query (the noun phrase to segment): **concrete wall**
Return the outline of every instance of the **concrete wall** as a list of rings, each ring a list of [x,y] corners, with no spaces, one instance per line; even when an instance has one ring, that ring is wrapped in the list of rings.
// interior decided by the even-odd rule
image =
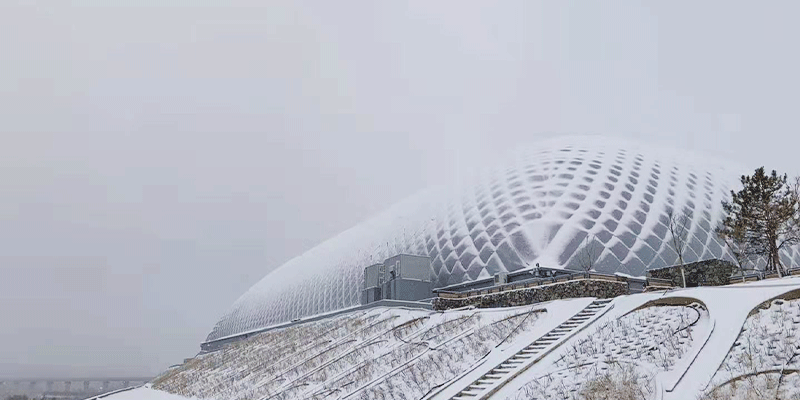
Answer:
[[[562,299],[585,297],[611,298],[629,293],[628,283],[605,280],[582,279],[547,285],[507,291],[458,299],[435,298],[432,303],[434,310],[444,310],[469,306],[474,306],[480,308],[509,307],[531,304],[547,301]]]

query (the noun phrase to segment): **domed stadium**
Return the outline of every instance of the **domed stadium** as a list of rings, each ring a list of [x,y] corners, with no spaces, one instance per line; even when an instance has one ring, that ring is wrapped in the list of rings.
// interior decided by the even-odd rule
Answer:
[[[398,254],[425,255],[429,260],[430,283],[436,288],[487,278],[499,273],[520,271],[537,266],[581,270],[582,250],[590,246],[598,249],[591,266],[595,271],[642,276],[648,270],[678,264],[678,256],[669,242],[668,223],[670,213],[688,217],[687,247],[683,255],[684,262],[728,258],[725,247],[713,232],[723,214],[721,203],[738,184],[738,176],[747,171],[713,157],[603,137],[571,137],[543,141],[516,151],[490,168],[480,170],[468,183],[427,190],[399,203],[384,212],[324,242],[275,269],[241,296],[208,334],[207,343],[304,317],[359,306],[366,267]],[[800,255],[795,247],[783,256],[800,263]]]

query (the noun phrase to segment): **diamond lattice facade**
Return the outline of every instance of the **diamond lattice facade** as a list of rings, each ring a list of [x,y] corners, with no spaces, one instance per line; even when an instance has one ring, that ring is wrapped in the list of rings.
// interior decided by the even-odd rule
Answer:
[[[431,264],[430,276],[435,288],[536,266],[581,269],[590,259],[593,270],[642,276],[646,270],[677,264],[677,255],[668,240],[668,211],[690,218],[688,244],[683,257],[686,262],[727,257],[725,248],[713,232],[722,217],[721,201],[738,185],[738,176],[747,171],[723,161],[685,152],[598,137],[575,137],[549,140],[518,151],[491,168],[482,169],[470,182],[446,188],[432,189],[408,198],[386,211],[326,241],[274,270],[239,298],[208,335],[210,341],[303,317],[358,306],[365,267],[400,253],[430,256]],[[787,263],[800,263],[800,255],[796,247],[782,254]]]

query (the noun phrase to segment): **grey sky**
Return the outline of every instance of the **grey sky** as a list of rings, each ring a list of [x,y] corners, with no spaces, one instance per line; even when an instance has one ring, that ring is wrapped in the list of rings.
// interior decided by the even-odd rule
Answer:
[[[4,0],[0,6],[0,375],[152,374],[195,353],[216,320],[242,292],[277,265],[422,188],[452,179],[475,159],[556,134],[607,134],[695,149],[736,159],[752,169],[761,164],[797,175],[799,60],[796,50],[798,2],[641,2],[428,1],[262,2],[95,1],[47,2]]]

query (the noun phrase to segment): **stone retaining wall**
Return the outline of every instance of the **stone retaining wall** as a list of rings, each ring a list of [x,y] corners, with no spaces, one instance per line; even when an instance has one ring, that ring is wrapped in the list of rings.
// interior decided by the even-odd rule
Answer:
[[[435,298],[432,303],[434,310],[444,310],[469,306],[474,306],[478,308],[485,308],[508,307],[532,304],[541,302],[561,299],[585,297],[610,298],[628,294],[629,290],[627,283],[606,280],[582,279],[566,282],[494,293],[458,299]]]
[[[687,287],[707,286],[719,286],[729,284],[730,277],[737,269],[735,265],[727,261],[715,259],[702,261],[683,265],[686,278],[686,283]],[[681,265],[666,267],[647,271],[648,276],[651,277],[671,280],[674,286],[683,287],[683,281],[681,273]]]

